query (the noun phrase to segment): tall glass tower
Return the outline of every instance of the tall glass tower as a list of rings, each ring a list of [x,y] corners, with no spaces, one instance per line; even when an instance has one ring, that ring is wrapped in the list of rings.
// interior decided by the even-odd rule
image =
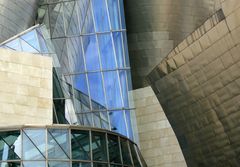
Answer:
[[[126,33],[126,29],[124,17],[123,0],[41,0],[38,5],[37,15],[34,26],[15,36],[2,43],[0,47],[26,52],[34,53],[38,55],[53,57],[53,120],[54,126],[26,127],[17,127],[15,131],[0,133],[1,141],[7,145],[10,141],[13,146],[20,147],[16,150],[2,147],[2,151],[7,150],[11,150],[14,156],[11,160],[16,160],[17,163],[10,162],[2,157],[1,163],[16,166],[49,166],[77,166],[81,167],[96,166],[102,167],[133,166],[137,167],[146,166],[135,144],[128,139],[137,140],[133,129],[134,115],[134,108],[131,102],[131,91],[132,87],[131,82]],[[62,164],[57,161],[64,159]],[[31,143],[26,147],[26,142]],[[28,155],[22,154],[26,151]],[[21,142],[18,138],[22,138]],[[58,152],[53,153],[53,150]]]
[[[40,53],[54,57],[54,90],[53,94],[54,102],[54,122],[62,124],[66,123],[97,127],[111,130],[120,133],[133,139],[133,134],[131,124],[131,113],[133,108],[130,104],[130,98],[131,83],[130,72],[124,15],[122,0],[98,0],[50,1],[50,0],[41,4],[38,10],[38,16],[37,20],[40,25],[33,27],[16,37],[7,41],[2,44],[6,47],[18,50],[36,53]]]

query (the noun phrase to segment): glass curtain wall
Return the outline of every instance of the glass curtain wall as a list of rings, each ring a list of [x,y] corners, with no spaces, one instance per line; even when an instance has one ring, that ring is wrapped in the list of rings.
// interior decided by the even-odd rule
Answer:
[[[38,21],[41,25],[35,27],[13,39],[3,43],[2,47],[11,48],[17,50],[34,53],[39,53],[53,57],[54,66],[53,73],[54,123],[60,123],[78,124],[80,125],[98,127],[108,129],[122,134],[133,139],[132,125],[130,117],[132,112],[134,112],[133,108],[130,104],[131,81],[126,34],[123,6],[123,0],[49,0],[43,2],[39,8]]]
[[[49,0],[39,7],[44,10],[45,15],[42,23],[45,24],[50,34],[50,37],[58,57],[60,68],[56,70],[61,72],[65,79],[65,83],[69,90],[60,96],[56,92],[54,103],[57,104],[61,103],[65,108],[65,116],[70,124],[78,124],[104,128],[118,132],[133,139],[130,117],[129,113],[132,108],[129,103],[129,91],[131,90],[130,71],[128,56],[128,51],[126,37],[126,30],[124,17],[123,4],[123,0],[85,0],[57,1]],[[57,114],[63,111],[56,111]]]
[[[132,142],[128,139],[111,132],[102,130],[91,130],[86,128],[70,127],[69,126],[63,127],[54,126],[50,127],[23,127],[12,130],[0,131],[0,167],[11,167],[64,167],[146,167],[146,165],[135,143]]]

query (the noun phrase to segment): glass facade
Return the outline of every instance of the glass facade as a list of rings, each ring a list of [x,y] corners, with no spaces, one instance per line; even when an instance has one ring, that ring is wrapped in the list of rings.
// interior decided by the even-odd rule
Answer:
[[[128,57],[128,53],[123,6],[123,0],[45,0],[40,4],[38,16],[37,20],[40,25],[31,28],[27,31],[8,41],[3,43],[2,46],[20,51],[35,53],[40,53],[44,55],[53,57],[54,66],[53,73],[54,122],[62,124],[75,124],[103,128],[120,133],[134,140],[131,118],[134,111],[133,107],[130,103],[131,94],[130,92],[132,88],[131,84],[130,69]]]
[[[77,126],[64,126],[55,125],[51,126],[38,127],[34,126],[17,127],[13,129],[6,129],[0,132],[0,166],[3,167],[67,167],[146,167],[145,161],[143,161],[136,144],[124,137],[109,131],[98,129],[89,129]]]

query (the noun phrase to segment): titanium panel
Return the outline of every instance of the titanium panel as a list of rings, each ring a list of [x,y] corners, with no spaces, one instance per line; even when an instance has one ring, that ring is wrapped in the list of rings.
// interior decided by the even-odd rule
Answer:
[[[0,18],[1,16],[0,23],[0,43],[17,34],[25,30],[31,26],[35,23],[35,19],[37,14],[38,0],[0,0]]]
[[[240,21],[239,17],[240,10],[238,1],[232,1],[224,1],[223,10],[220,10],[216,13],[171,51],[167,57],[160,62],[148,76],[149,81],[164,110],[169,121],[177,137],[188,166],[195,167],[207,167],[211,166],[222,167],[239,166],[240,142],[239,138],[240,116],[239,112],[240,106],[239,99],[240,101],[240,58],[239,54],[240,48]]]
[[[148,86],[145,78],[150,71],[182,40],[199,26],[216,11],[218,0],[129,0],[125,2],[126,22],[128,33],[128,37],[130,60],[132,70],[133,88],[135,89]]]

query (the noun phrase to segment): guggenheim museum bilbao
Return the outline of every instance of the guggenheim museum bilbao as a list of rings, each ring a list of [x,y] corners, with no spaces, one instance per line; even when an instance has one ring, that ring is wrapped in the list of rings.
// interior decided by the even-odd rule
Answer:
[[[240,0],[0,0],[0,167],[188,167],[240,167]]]

